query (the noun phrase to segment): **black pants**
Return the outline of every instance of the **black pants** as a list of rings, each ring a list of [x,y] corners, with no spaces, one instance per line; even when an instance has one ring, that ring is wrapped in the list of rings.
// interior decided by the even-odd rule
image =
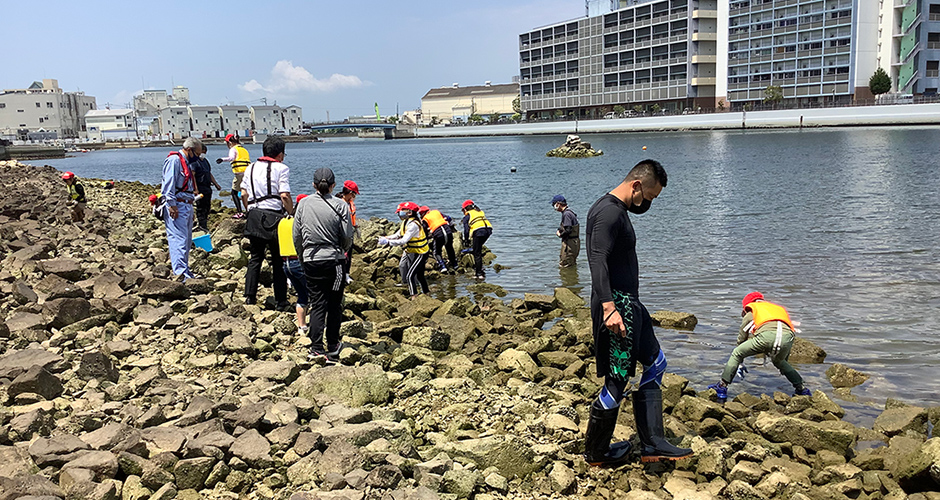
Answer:
[[[351,267],[351,263],[353,251],[353,247],[351,245],[349,249],[346,253],[345,262],[344,260],[343,269],[345,274],[348,275],[350,271]]]
[[[283,262],[279,253],[279,247],[276,238],[268,240],[255,237],[249,237],[250,243],[250,257],[247,268],[245,297],[256,298],[262,264],[266,253],[270,254],[269,263],[272,269],[274,295],[277,302],[281,304],[287,302],[287,284],[283,266]]]
[[[208,229],[208,218],[211,206],[211,191],[199,191],[203,193],[203,197],[195,202],[195,208],[197,224],[199,228]]]
[[[456,257],[453,246],[453,233],[447,232],[442,228],[438,228],[432,235],[433,250],[435,259],[439,264],[441,268],[449,268],[456,271],[457,265]],[[446,249],[448,260],[445,262],[443,258],[443,249]]]
[[[472,253],[474,258],[475,274],[478,276],[484,276],[485,274],[483,270],[483,256],[482,252],[484,244],[491,235],[492,233],[492,228],[486,227],[475,230],[471,235],[472,241]]]
[[[426,294],[430,292],[425,276],[425,267],[429,254],[428,252],[421,254],[415,253],[403,252],[400,261],[400,272],[403,284],[408,287],[410,296],[415,296],[422,292]]]
[[[345,285],[345,275],[343,271],[344,261],[340,260],[304,262],[303,266],[309,295],[308,302],[308,309],[310,314],[309,335],[312,341],[312,349],[321,351],[334,346],[340,341],[340,328],[342,321],[342,302]],[[323,343],[324,330],[327,344]]]

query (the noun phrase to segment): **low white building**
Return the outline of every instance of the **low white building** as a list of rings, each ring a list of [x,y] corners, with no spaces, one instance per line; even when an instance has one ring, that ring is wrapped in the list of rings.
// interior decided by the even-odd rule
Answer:
[[[253,129],[258,133],[269,134],[278,129],[284,129],[284,123],[281,112],[281,108],[277,106],[251,106],[251,117],[253,125]]]
[[[110,141],[134,140],[138,139],[136,118],[133,109],[105,109],[101,110],[90,110],[85,113],[84,118],[87,136],[88,140],[99,142]]]
[[[191,136],[191,128],[188,108],[185,106],[173,106],[161,110],[158,121],[159,125],[159,135],[165,139],[179,139]]]
[[[294,134],[303,127],[302,111],[300,107],[295,105],[291,105],[283,109],[282,114],[283,118],[284,128],[289,134]]]
[[[248,106],[230,105],[220,106],[220,111],[223,122],[222,128],[226,134],[231,133],[235,134],[241,137],[248,137],[252,128],[252,117],[251,112]]]
[[[191,123],[191,136],[199,138],[214,137],[224,137],[223,132],[222,119],[219,107],[215,106],[188,106]]]

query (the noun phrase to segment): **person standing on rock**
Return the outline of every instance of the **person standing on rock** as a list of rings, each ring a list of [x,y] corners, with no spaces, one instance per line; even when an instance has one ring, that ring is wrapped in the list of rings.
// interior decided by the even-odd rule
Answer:
[[[173,271],[176,276],[184,281],[195,277],[189,266],[189,254],[192,246],[193,206],[195,195],[198,192],[194,175],[190,166],[196,161],[204,147],[201,141],[195,138],[189,137],[184,141],[182,150],[170,152],[164,162],[161,195],[165,202],[166,215],[164,221],[166,228],[169,254]]]
[[[312,341],[309,356],[313,358],[325,357],[329,360],[335,360],[343,346],[340,336],[340,327],[342,320],[342,301],[346,282],[344,278],[345,253],[351,248],[354,231],[348,204],[331,194],[335,186],[335,176],[329,168],[321,168],[315,171],[313,180],[317,193],[299,200],[294,220],[293,241],[303,267],[308,289],[308,308],[310,312],[309,334]]]
[[[557,237],[561,238],[562,243],[559,260],[559,267],[563,268],[575,266],[577,262],[577,258],[580,252],[580,228],[577,216],[568,206],[565,197],[559,194],[552,197],[552,205],[555,210],[562,213],[562,218],[559,228],[556,232]]]
[[[221,190],[221,187],[212,174],[210,162],[204,157],[207,152],[207,147],[203,144],[200,155],[193,163],[193,171],[195,178],[198,193],[204,195],[195,202],[195,208],[197,224],[198,229],[208,233],[208,217],[211,206],[212,186],[214,185],[217,190]]]
[[[297,294],[297,301],[295,308],[298,332],[303,335],[308,335],[309,328],[306,320],[309,297],[308,288],[304,270],[293,241],[293,228],[295,220],[289,217],[282,220],[281,224],[288,224],[289,236],[285,237],[279,225],[278,245],[283,262],[284,272]],[[303,194],[298,194],[295,200],[295,207],[299,206],[300,201],[309,195]]]
[[[73,172],[67,171],[61,177],[65,182],[67,186],[69,194],[69,198],[68,203],[71,208],[71,216],[72,222],[83,222],[84,218],[84,212],[87,202],[85,191],[83,186],[79,183],[77,178]]]
[[[727,386],[731,384],[739,368],[746,357],[762,354],[769,356],[773,364],[794,386],[794,396],[809,396],[813,393],[804,387],[802,377],[788,362],[795,336],[796,329],[784,307],[764,300],[764,296],[759,292],[753,292],[746,295],[742,301],[742,318],[736,347],[729,358],[719,382],[707,387],[716,391],[718,401],[724,403],[727,399]]]
[[[426,225],[428,232],[431,233],[433,254],[437,262],[442,273],[456,272],[457,268],[457,264],[455,252],[453,246],[453,237],[454,229],[451,225],[452,219],[438,210],[432,210],[426,206],[421,206],[419,209],[419,214]],[[444,261],[443,254],[444,249],[446,249],[448,260]]]
[[[241,185],[242,200],[248,211],[246,218],[245,233],[250,242],[250,257],[247,269],[245,291],[245,304],[255,304],[262,263],[268,253],[273,275],[273,287],[277,310],[286,311],[291,308],[287,300],[287,285],[277,239],[277,225],[284,216],[293,213],[293,201],[291,197],[289,181],[290,173],[288,166],[282,163],[285,155],[285,142],[280,136],[270,136],[263,144],[264,155],[249,167]]]
[[[485,273],[483,269],[483,247],[488,238],[492,235],[493,229],[491,224],[485,215],[483,211],[478,208],[472,200],[469,199],[462,203],[462,211],[464,215],[462,220],[463,230],[463,249],[471,245],[475,269],[475,278],[480,280],[485,279]]]
[[[412,299],[420,293],[429,293],[429,288],[425,276],[425,268],[430,249],[428,233],[418,215],[419,205],[409,201],[399,204],[396,211],[402,222],[398,233],[378,238],[378,245],[404,246],[399,266],[403,284],[408,287],[409,295]]]
[[[604,378],[605,384],[591,406],[585,441],[585,458],[589,464],[601,466],[614,465],[626,461],[630,446],[628,442],[610,444],[628,380],[634,375],[636,362],[643,364],[643,374],[633,395],[633,409],[641,447],[640,453],[642,462],[654,462],[683,459],[692,455],[692,450],[674,446],[664,438],[661,382],[667,363],[654,332],[650,315],[638,297],[639,271],[636,250],[636,235],[628,213],[644,214],[667,184],[667,173],[658,161],[647,159],[638,163],[618,186],[593,204],[587,218],[587,251],[592,279],[591,311],[597,376]]]
[[[244,174],[247,168],[251,163],[249,153],[240,143],[239,139],[233,134],[228,134],[225,138],[226,145],[230,148],[227,158],[217,158],[216,163],[230,162],[232,170],[233,176],[231,195],[236,212],[233,218],[243,218],[245,215],[242,206],[240,192]]]
[[[349,206],[351,222],[354,228],[354,233],[359,230],[356,219],[356,209],[355,200],[359,193],[358,185],[353,180],[346,180],[338,197],[346,202]],[[346,284],[353,282],[350,275],[351,261],[353,248],[351,245],[346,253],[344,269]]]

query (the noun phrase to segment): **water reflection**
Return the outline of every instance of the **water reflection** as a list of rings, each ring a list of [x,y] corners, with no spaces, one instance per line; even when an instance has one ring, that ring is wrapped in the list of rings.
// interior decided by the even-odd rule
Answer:
[[[559,267],[559,273],[561,286],[569,288],[577,294],[581,293],[582,289],[578,267],[577,265],[569,267]]]

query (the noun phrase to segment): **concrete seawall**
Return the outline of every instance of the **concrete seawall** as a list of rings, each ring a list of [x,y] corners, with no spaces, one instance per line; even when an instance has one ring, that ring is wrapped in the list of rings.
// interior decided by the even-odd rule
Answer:
[[[863,107],[779,110],[775,111],[733,112],[693,115],[683,115],[580,121],[566,121],[518,124],[432,128],[420,128],[416,130],[416,137],[454,137],[584,133],[614,133],[671,130],[703,130],[757,128],[790,128],[801,127],[917,125],[940,124],[940,103],[924,104],[886,105]]]

